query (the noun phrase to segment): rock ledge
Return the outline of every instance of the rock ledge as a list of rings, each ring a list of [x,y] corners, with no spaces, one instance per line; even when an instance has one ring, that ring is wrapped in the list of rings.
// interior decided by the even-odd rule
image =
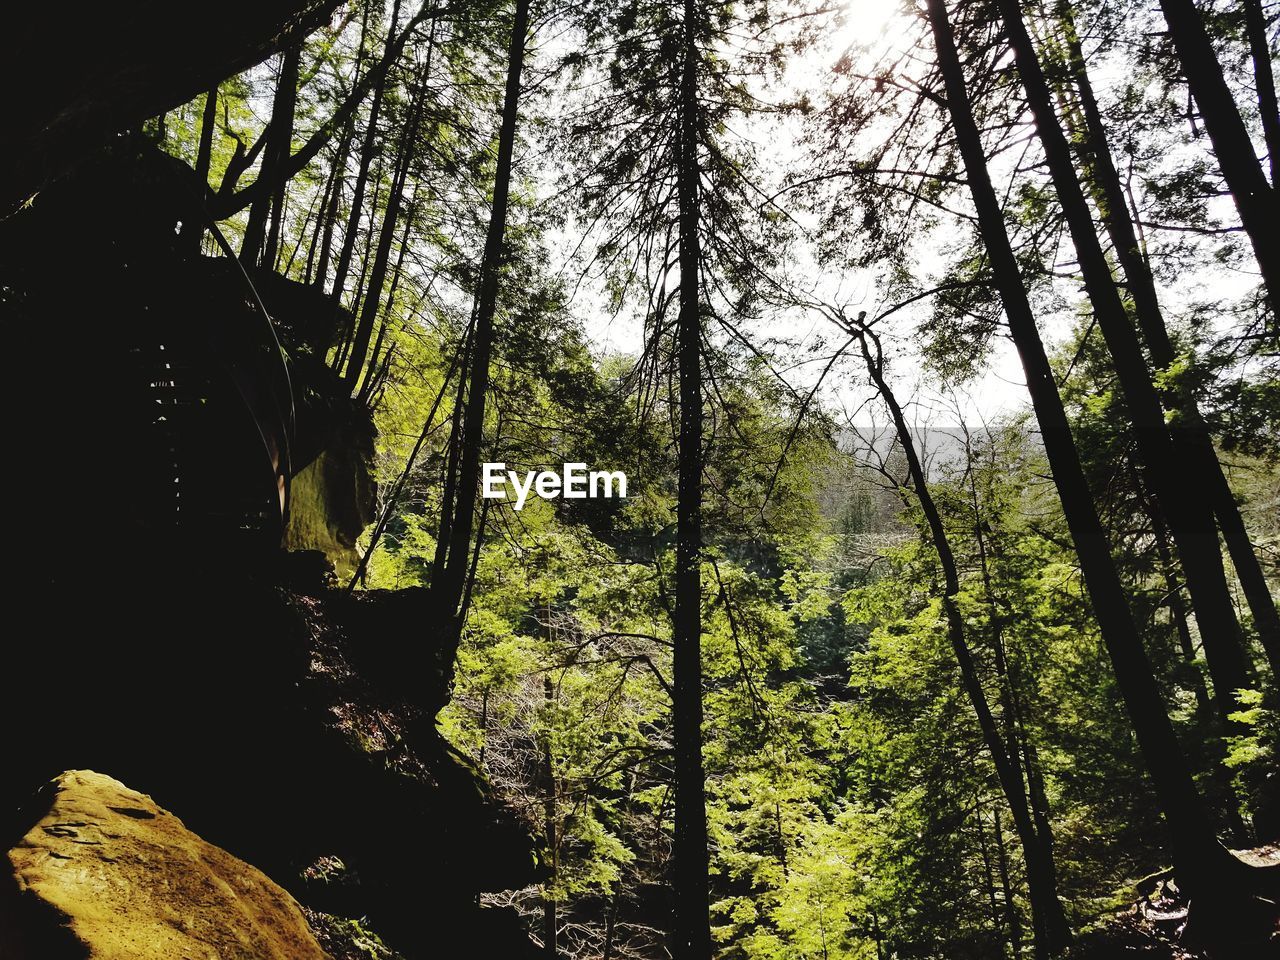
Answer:
[[[170,960],[328,960],[312,934],[296,901],[259,870],[200,838],[151,799],[102,774],[80,770],[63,773],[42,790],[38,819],[7,854],[7,876],[0,876],[0,954],[8,960],[79,958]]]

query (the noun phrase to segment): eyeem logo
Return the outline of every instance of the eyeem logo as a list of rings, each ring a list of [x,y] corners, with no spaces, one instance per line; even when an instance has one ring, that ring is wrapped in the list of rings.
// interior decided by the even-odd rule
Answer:
[[[564,498],[569,499],[627,497],[627,477],[622,471],[588,471],[586,463],[564,463],[561,474],[554,471],[526,471],[522,480],[516,471],[507,471],[505,463],[483,463],[482,496],[486,499],[509,500],[506,487],[508,483],[515,491],[514,510],[522,510],[531,491],[542,499]]]

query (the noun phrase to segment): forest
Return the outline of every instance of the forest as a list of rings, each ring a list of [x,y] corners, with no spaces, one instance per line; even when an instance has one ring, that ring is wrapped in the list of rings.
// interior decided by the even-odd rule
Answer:
[[[1248,0],[231,0],[214,27],[144,2],[136,15],[26,10],[11,34],[14,111],[0,170],[0,309],[10,341],[13,476],[30,475],[31,503],[14,502],[7,596],[18,639],[7,642],[5,848],[24,835],[9,813],[59,771],[91,767],[140,789],[295,896],[325,957],[378,960],[454,955],[602,960],[833,960],[1274,957],[1280,944],[1280,127],[1276,80],[1280,3]],[[0,905],[0,955],[173,958],[149,940],[68,955],[31,947],[17,909]],[[532,471],[625,473],[613,496],[547,496]],[[519,495],[489,496],[492,470],[509,471]],[[209,956],[310,957],[298,947]]]

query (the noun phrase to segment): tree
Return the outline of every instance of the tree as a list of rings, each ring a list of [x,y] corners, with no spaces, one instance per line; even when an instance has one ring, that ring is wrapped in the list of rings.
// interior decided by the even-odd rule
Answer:
[[[469,343],[469,364],[459,384],[459,398],[455,407],[454,434],[450,442],[458,450],[457,473],[451,501],[446,496],[439,539],[444,551],[436,559],[437,576],[432,582],[433,598],[445,621],[445,650],[456,650],[466,613],[464,602],[468,574],[472,561],[472,539],[485,425],[485,416],[499,287],[505,258],[506,227],[524,58],[529,26],[529,0],[515,0],[496,158],[489,226],[479,267],[473,322]]]
[[[1097,618],[1145,760],[1170,827],[1174,867],[1192,895],[1216,906],[1208,912],[1238,910],[1247,888],[1241,881],[1247,869],[1219,844],[1189,774],[1130,613],[1071,438],[1071,433],[1008,236],[970,104],[949,14],[943,0],[929,0],[928,13],[946,93],[946,101],[995,279],[1023,366],[1053,474]]]
[[[1267,290],[1272,312],[1280,314],[1280,245],[1271,226],[1280,212],[1275,187],[1267,182],[1253,148],[1247,128],[1225,79],[1204,23],[1192,0],[1161,0],[1161,7],[1184,74],[1214,148],[1219,166],[1233,197],[1244,228],[1250,239]],[[1263,124],[1275,130],[1274,104],[1259,105],[1273,114]]]
[[[698,148],[702,139],[699,90],[699,36],[704,15],[695,0],[684,0],[677,132],[678,168],[677,173],[679,300],[677,323],[679,402],[676,587],[673,620],[673,720],[676,784],[673,894],[675,899],[674,956],[677,960],[707,960],[712,952],[709,918],[709,890],[705,787],[702,757],[702,502],[703,498],[702,299],[700,291],[701,252],[699,232],[701,173]]]
[[[1164,319],[1153,276],[1141,250],[1109,144],[1103,117],[1086,70],[1084,56],[1069,5],[1060,1],[1057,12],[1069,72],[1077,92],[1084,121],[1082,149],[1097,196],[1096,203],[1127,281],[1125,288],[1133,302],[1151,360],[1158,371],[1171,371],[1178,359]],[[1170,432],[1180,461],[1191,464],[1200,490],[1204,491],[1216,516],[1275,676],[1280,676],[1280,618],[1243,521],[1190,386],[1193,377],[1188,370],[1164,394],[1165,406],[1177,415]],[[1229,698],[1223,699],[1219,690],[1221,704],[1229,708]]]
[[[857,338],[868,374],[889,411],[898,443],[906,457],[912,489],[923,513],[929,540],[937,553],[944,577],[942,600],[949,639],[960,669],[967,697],[977,717],[985,747],[995,767],[1004,796],[1012,814],[1025,858],[1033,919],[1033,940],[1036,958],[1048,958],[1060,952],[1070,943],[1070,932],[1057,890],[1056,870],[1052,854],[1052,839],[1043,820],[1038,827],[1033,819],[1015,745],[1002,739],[982,684],[966,635],[965,622],[956,600],[961,588],[958,566],[940,512],[930,492],[913,435],[901,407],[885,375],[883,351],[879,337],[861,318],[841,324]]]

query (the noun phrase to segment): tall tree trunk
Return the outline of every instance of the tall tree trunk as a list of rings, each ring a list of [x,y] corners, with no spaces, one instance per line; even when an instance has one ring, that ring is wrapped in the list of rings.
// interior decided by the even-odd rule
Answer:
[[[332,367],[335,372],[341,373],[344,369],[355,335],[355,323],[359,313],[362,293],[371,263],[374,244],[375,225],[378,220],[378,212],[383,186],[383,175],[384,157],[380,155],[377,161],[372,178],[374,186],[368,213],[368,222],[364,237],[364,250],[360,260],[360,272],[353,286],[349,307],[353,319],[351,327],[345,331]],[[334,292],[335,307],[337,305],[339,294]]]
[[[601,960],[612,960],[616,919],[618,906],[617,901],[621,884],[616,884],[606,907],[604,942],[601,956]]]
[[[1206,727],[1213,729],[1217,719],[1196,655],[1182,597],[1182,586],[1177,579],[1177,567],[1169,541],[1168,529],[1157,505],[1151,502],[1146,487],[1135,466],[1129,464],[1131,480],[1143,510],[1150,520],[1152,539],[1156,549],[1157,564],[1167,592],[1165,604],[1169,608],[1185,669],[1190,678],[1198,710]],[[1225,765],[1225,744],[1219,739],[1209,745],[1215,756],[1211,773],[1223,800],[1219,805],[1225,814],[1230,834],[1236,846],[1245,846],[1252,835],[1240,813],[1240,802],[1232,782],[1234,773]]]
[[[875,333],[863,327],[853,327],[850,332],[856,334],[869,375],[889,411],[898,440],[906,458],[911,484],[925,519],[928,536],[938,556],[944,579],[942,599],[949,640],[960,669],[964,689],[977,717],[979,728],[1010,810],[1023,851],[1033,919],[1033,945],[1037,960],[1054,956],[1070,942],[1070,932],[1056,887],[1055,871],[1045,843],[1036,830],[1016,757],[1009,754],[989,705],[967,638],[963,617],[958,604],[960,582],[958,566],[938,508],[930,492],[909,424],[884,373],[882,349]]]
[[[196,181],[201,194],[199,198],[202,212],[209,192],[209,176],[211,165],[214,132],[216,124],[218,88],[216,84],[206,94],[202,116],[195,168]],[[182,224],[181,239],[189,254],[193,256],[199,253],[201,241],[205,231],[205,223],[203,219],[195,222]]]
[[[557,809],[555,773],[550,735],[546,734],[543,739],[543,773],[545,780],[544,807],[544,834],[547,848],[550,873],[549,890],[544,887],[543,902],[543,931],[544,953],[551,960],[557,958],[558,920],[554,889],[558,867]],[[543,676],[544,703],[549,712],[554,702],[553,686],[550,676]]]
[[[354,137],[354,124],[349,124],[338,147],[333,168],[333,186],[327,201],[313,282],[317,288],[323,290],[326,285],[332,252],[334,233],[339,217],[342,196],[351,144]]]
[[[1015,958],[1020,957],[1023,939],[1021,923],[1011,881],[1010,864],[1008,853],[1000,820],[1000,812],[997,807],[993,811],[993,832],[997,857],[997,864],[1012,956]]]
[[[1267,35],[1267,24],[1261,0],[1243,0],[1246,30],[1252,60],[1260,118],[1268,153],[1272,190],[1280,189],[1280,107],[1278,103],[1270,41]]]
[[[354,254],[360,219],[372,161],[376,151],[378,135],[378,124],[390,62],[394,58],[396,47],[394,40],[400,7],[400,0],[394,0],[384,53],[372,90],[369,117],[359,154],[359,161],[346,230],[335,267],[334,283],[332,288],[335,304],[340,303]]]
[[[988,556],[998,556],[999,552],[993,541],[989,548],[983,528],[977,491],[970,471],[970,487],[975,520],[975,534],[985,595],[994,631],[995,663],[1000,684],[1002,709],[1005,715],[1010,756],[1016,765],[1020,763],[1024,775],[1033,823],[1047,860],[1047,876],[1056,894],[1058,877],[1053,835],[1043,774],[1028,726],[1028,711],[1021,698],[1019,659],[1016,654],[1010,656],[1004,637],[1005,616],[999,611]]]
[[[1276,191],[1268,184],[1254,151],[1249,133],[1225,79],[1203,21],[1192,0],[1159,0],[1184,74],[1217,157],[1219,167],[1233,196],[1243,226],[1251,241],[1274,313],[1280,314],[1280,235],[1275,226],[1280,217]]]
[[[1214,520],[1204,493],[1188,483],[1136,334],[1117,289],[1111,267],[1095,232],[1091,211],[1073,165],[1071,149],[1054,110],[1053,97],[1023,19],[1019,0],[997,0],[1019,75],[1069,231],[1095,318],[1106,342],[1133,426],[1139,453],[1147,469],[1155,498],[1167,520],[1183,570],[1213,679],[1218,706],[1224,717],[1234,709],[1234,691],[1251,685],[1243,640],[1227,581]]]
[[[283,175],[283,169],[292,151],[292,143],[295,120],[301,49],[297,45],[285,52],[277,96],[283,115],[279,123],[275,125],[275,154],[272,160],[272,173],[275,183],[270,202],[270,220],[261,263],[269,269],[275,268],[282,233],[285,207],[285,191],[289,179]]]
[[[1194,694],[1198,707],[1207,718],[1211,714],[1212,706],[1200,667],[1196,662],[1196,654],[1183,601],[1181,584],[1177,580],[1175,563],[1168,539],[1168,533],[1162,518],[1152,509],[1153,537],[1157,551],[1157,556],[1167,593],[1166,603],[1173,621],[1180,651],[1190,676]]]
[[[240,260],[247,266],[257,266],[260,262],[269,268],[273,265],[279,234],[279,218],[282,211],[285,181],[276,175],[289,155],[292,143],[300,53],[300,47],[296,46],[282,54],[269,126],[262,136],[267,138],[257,181],[272,184],[272,192],[259,194],[251,206],[240,253]],[[272,221],[272,235],[268,236],[268,219]]]
[[[1070,428],[1007,231],[968,94],[945,0],[926,0],[946,96],[946,102],[997,287],[1026,378],[1045,449],[1096,619],[1168,827],[1174,863],[1184,891],[1233,904],[1244,866],[1219,843],[1187,767],[1133,619],[1071,435]]]
[[[448,535],[448,547],[440,578],[433,581],[434,596],[445,622],[447,650],[456,651],[466,613],[463,602],[468,571],[483,444],[485,415],[494,335],[494,323],[501,270],[505,259],[505,233],[524,56],[529,22],[529,0],[516,0],[508,56],[507,72],[495,170],[491,215],[479,271],[465,404],[461,424],[457,479]]]
[[[425,109],[434,48],[434,21],[426,59],[410,109],[410,118],[400,137],[398,161],[394,169],[393,180],[364,298],[363,308],[354,334],[351,355],[346,371],[345,380],[348,390],[354,390],[359,382],[368,351],[370,338],[379,312],[397,222],[410,168],[414,157],[417,134]]]
[[[476,312],[473,310],[463,347],[462,366],[464,373],[459,376],[450,421],[450,428],[447,440],[441,502],[440,519],[432,565],[431,584],[442,583],[450,546],[455,499],[457,495],[458,465],[461,455],[462,420],[465,414],[465,405],[467,374],[471,366],[471,356],[475,327]]]
[[[196,176],[203,188],[207,190],[211,164],[214,130],[216,125],[218,88],[215,84],[206,94],[202,117],[195,169]]]
[[[359,382],[367,357],[371,337],[378,317],[401,205],[414,148],[414,141],[425,95],[425,85],[420,90],[412,110],[412,118],[402,134],[398,156],[380,230],[374,252],[367,285],[363,293],[363,303],[353,336],[352,345],[344,379],[348,390],[353,391]]]
[[[1178,360],[1161,309],[1155,281],[1146,261],[1128,209],[1125,192],[1108,143],[1105,123],[1092,87],[1069,3],[1059,1],[1057,15],[1061,23],[1069,69],[1078,92],[1085,123],[1083,138],[1088,168],[1102,218],[1127,281],[1127,285],[1152,362],[1158,369],[1168,369]],[[1225,540],[1273,674],[1280,679],[1280,615],[1204,421],[1189,386],[1177,386],[1164,392],[1164,404],[1178,415],[1172,419],[1171,434],[1179,459],[1190,467],[1199,487],[1206,495]],[[1219,700],[1230,707],[1230,696]]]
[[[341,171],[338,162],[338,154],[336,151],[333,160],[330,164],[321,195],[319,199],[319,209],[314,227],[309,240],[307,257],[304,270],[303,282],[307,285],[312,284],[315,273],[316,257],[321,245],[323,237],[331,231],[332,200],[336,196]]]
[[[982,865],[982,873],[993,930],[999,932],[1003,924],[995,883],[995,874],[988,846],[980,799],[975,793],[974,802],[974,819],[978,835],[979,852]],[[1016,937],[1010,928],[1008,935],[1011,943],[1016,943],[1020,938],[1020,931]],[[1015,945],[1012,955],[1017,956],[1017,946]],[[978,777],[975,764],[974,777]]]
[[[679,408],[677,530],[673,632],[673,733],[675,787],[673,861],[674,928],[672,953],[674,960],[710,960],[712,949],[709,914],[709,871],[705,787],[702,753],[701,552],[702,548],[703,412],[701,353],[700,228],[699,90],[697,41],[700,11],[696,0],[684,0],[681,74],[679,93],[678,168],[677,172],[679,285],[678,340]]]
[[[374,372],[379,362],[380,353],[389,325],[397,291],[403,270],[404,259],[407,252],[416,204],[416,193],[407,206],[396,260],[386,298],[382,307],[383,319],[379,327],[379,331],[371,349],[364,378],[356,395],[362,403],[367,403],[373,391]]]

